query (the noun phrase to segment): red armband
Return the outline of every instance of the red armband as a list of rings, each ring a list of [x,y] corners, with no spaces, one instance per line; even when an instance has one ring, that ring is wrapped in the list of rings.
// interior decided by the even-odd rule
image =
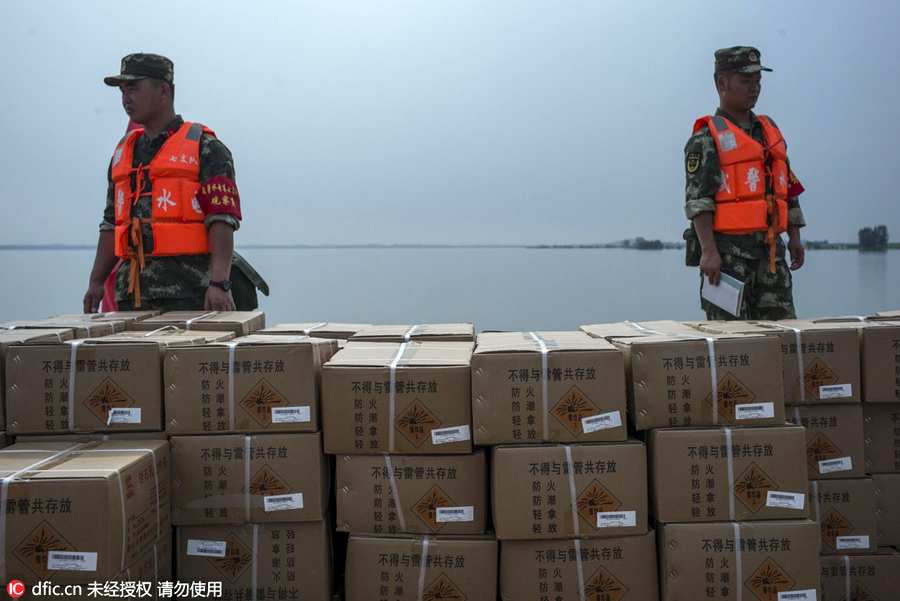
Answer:
[[[804,188],[792,170],[790,170],[789,175],[789,184],[787,192],[787,198],[792,198],[799,195],[804,192]]]
[[[233,179],[222,176],[215,176],[201,185],[200,191],[198,195],[198,201],[205,214],[228,213],[233,215],[240,221],[241,216],[239,192]]]

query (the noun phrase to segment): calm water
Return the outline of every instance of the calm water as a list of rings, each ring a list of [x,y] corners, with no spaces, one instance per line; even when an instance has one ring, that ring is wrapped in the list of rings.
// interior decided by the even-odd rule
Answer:
[[[440,249],[238,249],[269,281],[272,295],[260,299],[269,325],[288,322],[337,322],[390,324],[473,322],[477,330],[573,330],[584,324],[627,320],[702,319],[698,298],[699,279],[696,268],[684,267],[682,250],[646,251],[611,249],[492,249],[470,248]],[[794,275],[795,302],[800,317],[861,314],[900,309],[900,252],[808,251],[805,266]],[[0,322],[80,312],[94,254],[93,250],[0,251],[0,270],[4,274]]]

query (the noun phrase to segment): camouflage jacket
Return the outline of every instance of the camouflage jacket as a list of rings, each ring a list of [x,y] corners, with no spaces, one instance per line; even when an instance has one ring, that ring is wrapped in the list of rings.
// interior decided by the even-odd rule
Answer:
[[[684,148],[686,181],[685,194],[685,213],[690,221],[701,212],[715,211],[715,196],[721,185],[721,176],[716,145],[709,128],[704,126],[691,136]],[[768,259],[769,251],[765,241],[766,232],[757,232],[741,235],[725,234],[715,231],[715,238],[719,252],[751,259]],[[718,109],[715,114],[729,120],[760,143],[765,143],[762,125],[756,115],[751,112],[751,122],[743,126],[735,122],[726,112]],[[798,197],[788,198],[788,225],[806,226]],[[692,227],[684,234],[689,246],[696,237]],[[778,255],[784,255],[784,245],[779,236]]]
[[[166,257],[145,257],[145,267],[140,276],[141,298],[148,299],[203,297],[209,284],[211,265],[209,254]],[[215,137],[204,133],[200,140],[200,154],[199,177],[202,184],[218,175],[234,180],[234,168],[232,156],[227,147]],[[152,139],[145,135],[140,136],[135,144],[133,166],[148,165],[170,135],[185,123],[181,116],[176,116],[163,133]],[[100,231],[115,230],[115,190],[109,165],[107,199]],[[116,301],[128,299],[129,267],[127,261],[120,266],[116,276]],[[216,221],[225,221],[237,230],[241,223],[235,216],[225,213],[207,214],[205,221],[207,229]],[[141,219],[151,217],[152,201],[148,191],[138,199],[136,212]],[[145,224],[142,231],[146,253],[153,248],[153,236],[150,224]]]

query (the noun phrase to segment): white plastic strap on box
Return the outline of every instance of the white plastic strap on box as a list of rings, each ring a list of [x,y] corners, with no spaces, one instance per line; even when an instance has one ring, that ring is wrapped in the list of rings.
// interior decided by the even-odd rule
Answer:
[[[815,511],[815,520],[817,524],[821,524],[821,510],[819,500],[819,489],[817,480],[811,480],[813,488],[813,499]],[[822,540],[820,535],[819,538],[819,548],[821,554],[822,548]]]
[[[208,318],[216,315],[220,312],[216,311],[212,311],[194,318],[190,319],[185,322],[185,330],[190,330],[191,326],[194,322]]]
[[[408,343],[400,343],[397,352],[390,365],[390,382],[389,405],[389,452],[393,454],[395,437],[394,430],[394,424],[396,404],[396,374],[397,366],[401,359],[406,349]]]
[[[229,432],[235,432],[235,417],[234,394],[234,371],[235,349],[239,342],[233,341],[225,343],[229,346],[228,371],[228,399],[229,421]]]
[[[257,601],[258,572],[259,528],[259,523],[253,523],[253,537],[252,550],[253,554],[251,583],[253,592],[252,591],[251,601]]]
[[[573,529],[575,538],[580,537],[579,516],[577,505],[577,500],[576,489],[574,479],[574,471],[571,445],[563,445],[565,450],[568,467],[568,471],[571,500],[571,505],[573,517]]]
[[[74,432],[75,404],[74,389],[76,370],[77,349],[85,340],[76,340],[71,343],[70,364],[68,390],[68,432]]]
[[[407,533],[407,529],[404,514],[404,508],[401,504],[397,483],[393,471],[392,461],[391,460],[390,455],[384,454],[386,467],[388,471],[391,486],[401,530],[402,533]]]
[[[29,450],[20,452],[45,452],[53,454],[3,478],[0,481],[0,533],[4,533],[0,538],[0,581],[7,581],[6,560],[6,530],[8,494],[9,486],[13,480],[18,478],[23,474],[34,470],[41,465],[54,460],[85,445],[85,443],[79,443],[73,446],[55,453],[51,451]]]
[[[149,337],[160,333],[169,330],[178,331],[178,327],[174,325],[166,325],[143,334],[142,333],[142,337]]]
[[[784,330],[793,331],[795,334],[797,350],[800,398],[800,404],[805,406],[805,384],[803,358],[801,334],[801,329],[776,323],[763,322],[761,325]]]
[[[321,328],[328,324],[326,323],[328,322],[321,322],[309,328],[304,329],[303,332],[304,336],[309,336],[310,332]]]
[[[728,471],[729,493],[729,519],[734,521],[735,517],[734,487],[735,483],[734,478],[734,459],[732,449],[732,435],[731,428],[727,427],[724,427],[726,439],[726,455],[728,459],[728,463],[727,467]]]
[[[846,594],[845,599],[849,601],[852,599],[851,592],[851,579],[850,572],[851,574],[850,558],[848,554],[843,556],[844,561],[845,573],[845,582]]]
[[[737,601],[742,601],[743,581],[742,575],[741,548],[740,525],[738,522],[732,522],[734,531],[734,542],[736,558],[735,564],[736,578],[738,585],[736,588],[737,595],[736,596]]]
[[[426,567],[428,555],[428,549],[430,542],[429,536],[424,534],[423,545],[418,582],[418,586],[417,601],[422,601],[424,592],[426,572]]]
[[[580,539],[575,538],[574,543],[576,555],[576,560],[577,572],[579,587],[580,601],[586,601],[583,572],[583,568],[581,556],[581,546]]]
[[[246,435],[244,444],[245,466],[245,521],[250,523],[250,490],[251,468],[251,458],[252,452],[251,439],[251,435]]]
[[[541,371],[542,393],[542,411],[543,433],[543,441],[549,440],[549,420],[548,395],[549,376],[548,371],[548,349],[543,339],[535,332],[529,332],[530,335],[538,345],[541,353],[542,364]]]
[[[415,325],[409,328],[409,329],[404,335],[404,342],[410,342],[412,336],[418,328],[424,328],[427,326],[419,324],[421,325]]]
[[[639,331],[651,334],[660,335],[666,335],[662,332],[652,330],[642,326],[634,322],[628,321],[623,322],[630,327]]]

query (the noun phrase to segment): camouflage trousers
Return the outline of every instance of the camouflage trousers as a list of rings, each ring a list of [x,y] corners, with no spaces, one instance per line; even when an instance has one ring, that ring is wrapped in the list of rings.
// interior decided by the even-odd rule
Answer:
[[[796,318],[792,294],[792,281],[790,269],[783,255],[776,258],[776,270],[774,274],[769,272],[769,261],[749,259],[732,255],[722,254],[722,270],[745,283],[744,293],[739,315],[735,316],[701,298],[701,307],[706,313],[708,320],[776,320]],[[703,277],[701,274],[701,287]]]
[[[176,311],[204,311],[205,296],[184,298],[141,299],[141,306],[139,309],[135,307],[133,295],[126,299],[117,301],[117,311],[155,310],[163,312]]]

